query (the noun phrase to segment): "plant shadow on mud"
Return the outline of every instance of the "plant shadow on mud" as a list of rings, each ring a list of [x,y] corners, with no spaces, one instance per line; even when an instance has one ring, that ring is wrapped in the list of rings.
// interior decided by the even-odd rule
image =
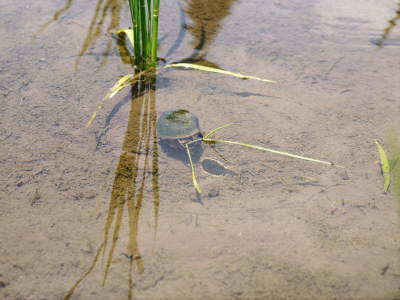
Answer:
[[[103,282],[104,287],[112,263],[120,232],[123,225],[124,214],[128,215],[128,239],[127,256],[129,260],[128,291],[128,298],[132,300],[133,290],[133,274],[135,265],[138,274],[144,273],[144,265],[137,240],[138,236],[138,228],[147,180],[151,182],[153,212],[154,220],[154,238],[157,231],[160,200],[158,174],[158,146],[156,134],[156,123],[157,119],[155,89],[155,77],[149,82],[139,80],[132,88],[132,98],[128,124],[122,151],[116,171],[106,218],[103,231],[103,239],[89,268],[77,281],[68,293],[64,299],[69,299],[74,293],[79,285],[94,269],[102,256],[105,260]]]
[[[380,37],[381,38],[375,39],[371,39],[371,43],[372,43],[380,47],[382,47],[386,45],[399,45],[399,41],[398,40],[394,40],[389,38],[392,32],[400,20],[400,0],[397,4],[396,15],[388,21],[388,25],[384,28],[383,32]]]
[[[131,64],[129,53],[125,52],[121,44],[117,42],[119,53],[112,53],[113,41],[112,39],[108,39],[104,50],[100,53],[90,53],[89,50],[93,48],[98,40],[103,36],[104,27],[107,35],[110,35],[120,27],[121,12],[122,12],[125,0],[98,0],[90,24],[78,55],[77,55],[74,68],[77,69],[81,59],[84,56],[90,56],[101,57],[100,68],[107,64],[109,56],[114,55],[121,57],[121,61],[125,64]],[[61,16],[67,12],[73,5],[73,0],[66,0],[64,6],[55,12],[52,18],[42,25],[38,31],[33,35],[36,37],[51,25],[59,20]],[[105,23],[109,18],[109,24]]]
[[[187,32],[191,33],[192,39],[193,52],[187,57],[177,62],[195,63],[202,65],[217,68],[221,68],[215,63],[205,59],[208,50],[214,41],[218,32],[222,27],[222,20],[230,14],[231,6],[238,0],[205,0],[201,1],[195,0],[189,0],[184,7],[179,0],[178,2],[180,13],[180,30],[177,38],[174,44],[166,52],[165,57],[168,58],[178,49],[185,37]],[[83,56],[101,58],[99,69],[106,65],[110,56],[120,56],[122,64],[132,64],[132,58],[129,51],[121,39],[115,38],[117,49],[113,49],[113,39],[107,39],[106,45],[104,49],[101,53],[94,53],[89,51],[95,47],[97,41],[105,34],[115,37],[114,33],[120,28],[121,13],[126,9],[126,0],[98,0],[95,7],[86,35],[76,58],[74,68],[77,69]],[[64,6],[56,11],[50,20],[44,23],[34,35],[36,37],[50,26],[60,20],[60,18],[68,12],[74,4],[74,0],[66,0]],[[188,24],[186,17],[191,19],[192,23]],[[166,35],[159,40],[159,42],[163,41]]]

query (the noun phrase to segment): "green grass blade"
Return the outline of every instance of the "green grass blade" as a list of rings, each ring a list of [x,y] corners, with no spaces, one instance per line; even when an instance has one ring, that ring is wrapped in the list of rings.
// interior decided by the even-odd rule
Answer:
[[[145,0],[139,0],[139,13],[141,41],[142,53],[141,57],[143,60],[143,65],[139,67],[142,68],[146,69],[146,64],[148,56],[148,47],[149,45],[147,29],[147,19],[148,19],[146,15],[146,5]]]
[[[386,193],[388,190],[391,182],[390,171],[390,166],[388,158],[385,151],[381,145],[376,139],[375,141],[374,141],[378,150],[380,157],[381,166],[384,179],[384,192]]]
[[[195,171],[191,156],[189,148],[189,144],[190,144],[195,141],[193,141],[185,144],[186,150],[189,160],[189,161],[191,168],[192,178],[193,184],[197,192],[200,194],[202,191],[200,187],[197,182],[195,174]],[[196,141],[198,141],[197,139]]]
[[[259,146],[249,144],[233,141],[217,139],[213,139],[203,138],[203,141],[208,142],[219,142],[237,145],[243,146],[259,150],[273,153],[298,159],[329,165],[335,165],[331,162],[325,161],[311,158],[293,154],[276,150],[271,149]]]
[[[154,0],[153,5],[152,20],[151,31],[152,29],[151,38],[151,57],[152,63],[156,64],[157,63],[157,59],[158,39],[158,22],[159,12],[160,0]]]
[[[139,34],[140,27],[139,22],[138,5],[138,1],[134,0],[128,0],[129,4],[131,16],[133,32],[133,36],[134,44],[133,42],[134,47],[134,51],[135,61],[139,59],[141,54],[140,33]]]
[[[233,123],[228,123],[226,124],[225,124],[219,127],[214,129],[207,134],[205,135],[203,139],[206,139],[214,134],[218,131],[227,127],[234,125]]]
[[[141,63],[141,59],[143,56],[143,52],[141,40],[141,32],[140,11],[140,6],[139,1],[133,0],[129,0],[134,3],[134,10],[133,8],[134,14],[134,18],[133,27],[135,46],[134,50],[135,58],[135,62],[137,63]]]
[[[222,74],[236,77],[242,79],[251,79],[272,83],[276,83],[276,81],[274,81],[257,77],[242,74],[228,71],[214,68],[195,64],[187,63],[177,63],[173,64],[167,64],[164,68],[180,67],[183,68],[190,68],[203,71],[219,73]]]
[[[147,14],[148,18],[147,23],[148,32],[149,34],[151,33],[152,19],[152,4],[153,0],[147,0],[147,4],[146,6],[147,10]]]

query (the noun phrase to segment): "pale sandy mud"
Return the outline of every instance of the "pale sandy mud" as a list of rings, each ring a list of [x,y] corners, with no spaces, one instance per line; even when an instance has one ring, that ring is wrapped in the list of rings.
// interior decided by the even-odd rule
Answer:
[[[379,139],[385,147],[390,148],[389,139],[400,134],[400,68],[399,45],[393,42],[378,48],[370,39],[378,39],[396,13],[397,5],[388,1],[267,1],[257,0],[234,2],[207,51],[206,59],[226,69],[276,80],[274,85],[185,70],[171,70],[160,76],[157,97],[157,112],[180,108],[187,109],[198,116],[204,132],[230,122],[237,124],[226,129],[217,136],[334,162],[344,168],[315,164],[230,145],[217,145],[217,150],[228,160],[223,163],[235,173],[213,177],[196,165],[197,178],[204,191],[199,199],[195,194],[188,166],[160,152],[159,181],[160,203],[156,237],[151,175],[146,179],[137,240],[141,258],[134,261],[131,280],[129,284],[129,259],[126,253],[129,231],[127,212],[123,215],[119,237],[106,283],[102,286],[106,258],[101,257],[90,275],[80,283],[71,299],[125,299],[132,290],[134,299],[400,299],[400,230],[394,188],[385,195],[374,140]],[[116,170],[122,149],[130,108],[128,90],[105,105],[91,128],[85,129],[86,121],[116,79],[132,70],[115,55],[102,65],[102,56],[83,56],[76,71],[74,65],[94,13],[96,1],[76,2],[34,39],[34,34],[64,5],[64,1],[4,1],[0,6],[0,215],[0,299],[63,299],[74,284],[89,268],[101,243]],[[172,1],[161,6],[160,31],[161,43],[159,56],[163,56],[178,37],[180,26],[178,5]],[[181,45],[168,57],[170,61],[182,59],[193,53],[193,39],[187,31]],[[112,38],[103,30],[91,52],[100,54],[112,40],[112,51],[117,51]],[[121,16],[121,26],[129,25],[129,15],[126,9]],[[400,39],[400,27],[394,27],[389,38]],[[208,146],[202,156],[220,159]]]

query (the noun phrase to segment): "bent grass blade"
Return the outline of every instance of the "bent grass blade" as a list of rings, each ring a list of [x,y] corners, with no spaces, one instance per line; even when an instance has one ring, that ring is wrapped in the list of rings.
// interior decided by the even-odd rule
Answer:
[[[390,170],[390,166],[388,158],[385,151],[381,145],[376,139],[375,141],[374,141],[378,150],[380,158],[381,167],[384,179],[384,187],[383,189],[385,194],[388,190],[391,182]]]
[[[229,123],[225,124],[219,127],[214,129],[204,136],[203,139],[206,139],[214,134],[218,131],[227,127],[234,125],[234,123]]]
[[[154,69],[150,68],[151,69],[145,70],[136,74],[129,74],[122,77],[116,82],[97,107],[96,111],[92,114],[89,120],[86,125],[86,127],[89,127],[92,123],[96,117],[99,111],[103,108],[104,104],[105,101],[112,98],[113,97],[120,91],[126,87],[135,83],[143,76],[147,76],[149,74],[157,74],[157,69],[155,72]]]
[[[232,72],[220,69],[204,66],[195,64],[187,63],[175,63],[173,64],[168,64],[163,68],[176,68],[174,67],[180,68],[178,67],[185,68],[189,68],[203,71],[219,73],[222,74],[236,77],[242,79],[251,79],[272,83],[276,83],[276,81],[261,78],[253,76],[240,74],[241,73]]]
[[[323,164],[340,167],[340,166],[328,161],[321,160],[303,156],[298,155],[272,149],[255,145],[239,142],[227,140],[208,138],[220,130],[233,125],[233,123],[228,123],[223,125],[212,130],[201,139],[199,139],[189,142],[185,145],[191,168],[193,185],[198,193],[201,193],[201,189],[197,182],[195,174],[194,166],[192,161],[191,156],[189,149],[189,144],[199,141],[215,143],[224,143],[242,146],[254,149],[277,154],[294,158],[313,162]]]
[[[188,157],[191,168],[192,178],[193,184],[197,192],[200,194],[202,191],[200,187],[197,182],[195,174],[195,171],[193,163],[190,152],[189,145],[192,143],[196,142],[201,141],[201,139],[197,139],[197,140],[192,141],[185,144],[186,150]]]
[[[102,109],[106,100],[110,99],[121,90],[127,86],[127,81],[133,76],[131,75],[125,75],[117,81],[114,85],[102,100],[99,105],[98,105],[96,110],[91,116],[86,125],[86,127],[89,127],[92,123],[96,117],[98,112]]]
[[[307,157],[293,154],[286,152],[276,150],[259,146],[234,141],[217,139],[205,139],[204,137],[203,141],[208,142],[218,142],[231,144],[238,145],[263,151],[277,154],[294,158],[313,162],[330,165],[333,167],[334,163],[327,161],[320,160]]]
[[[209,137],[214,134],[218,131],[235,124],[231,123],[227,123],[210,131],[209,133],[204,136],[202,140],[206,142],[220,142],[225,143],[234,144],[251,148],[264,151],[282,155],[294,158],[310,161],[324,164],[333,165],[334,165],[334,163],[326,161],[311,158],[297,155],[272,149],[245,143],[233,141],[216,139],[210,139]]]

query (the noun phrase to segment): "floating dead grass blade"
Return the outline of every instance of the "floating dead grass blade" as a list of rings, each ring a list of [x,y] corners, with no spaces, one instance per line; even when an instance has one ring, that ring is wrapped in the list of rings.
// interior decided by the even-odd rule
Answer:
[[[229,144],[238,145],[254,149],[277,154],[294,158],[333,166],[342,167],[330,162],[316,159],[298,155],[272,149],[255,145],[234,141],[219,139],[208,138],[213,135],[218,131],[227,127],[233,125],[233,123],[228,123],[216,128],[212,130],[201,139],[194,140],[187,143],[185,145],[191,168],[193,184],[198,193],[201,193],[201,189],[196,179],[194,166],[192,160],[189,148],[189,144],[200,141],[206,142],[217,143],[225,143]]]
[[[238,142],[234,141],[217,139],[213,139],[203,138],[203,141],[208,142],[218,142],[231,144],[238,145],[263,151],[269,152],[277,154],[294,158],[313,162],[330,165],[334,166],[334,163],[326,161],[311,158],[293,154],[268,148],[263,147],[255,145]]]
[[[238,145],[247,147],[259,150],[273,153],[290,157],[309,161],[330,165],[335,165],[331,162],[325,161],[311,158],[297,155],[272,149],[259,146],[245,143],[227,140],[215,139],[210,139],[209,137],[214,134],[218,131],[225,128],[230,126],[234,124],[232,123],[228,123],[216,128],[212,130],[201,139],[205,142],[219,142]]]
[[[227,127],[234,125],[234,123],[229,123],[225,124],[219,127],[214,129],[204,136],[203,139],[206,139],[214,134],[218,131]]]
[[[191,168],[192,178],[193,184],[197,192],[200,194],[202,191],[200,187],[197,182],[195,174],[195,171],[193,163],[190,152],[189,145],[192,143],[196,142],[201,141],[201,139],[197,139],[197,140],[192,141],[185,144],[186,150],[188,157]]]
[[[96,111],[92,114],[89,120],[86,125],[86,128],[90,126],[100,110],[103,108],[104,104],[105,101],[112,98],[113,97],[120,91],[126,87],[131,85],[137,82],[143,76],[151,76],[158,73],[157,72],[154,68],[150,68],[148,69],[143,71],[136,74],[129,74],[122,77],[116,82],[97,107]]]
[[[175,67],[180,68],[178,67],[184,68],[188,68],[209,72],[213,72],[222,74],[236,77],[242,79],[251,79],[272,83],[276,83],[276,81],[265,79],[248,75],[244,75],[239,73],[232,72],[220,69],[204,66],[195,64],[187,63],[174,63],[172,64],[168,64],[163,68],[173,68]]]
[[[127,82],[134,76],[132,75],[125,75],[117,81],[114,85],[102,100],[99,105],[98,105],[96,110],[91,116],[89,120],[86,125],[86,127],[89,127],[92,123],[95,118],[96,118],[98,111],[100,111],[103,107],[106,100],[110,99],[121,90],[127,86]]]
[[[380,157],[380,161],[382,172],[384,179],[384,192],[385,194],[388,190],[391,182],[390,170],[390,166],[388,158],[385,151],[381,145],[376,139],[375,141],[374,141],[378,150]]]

